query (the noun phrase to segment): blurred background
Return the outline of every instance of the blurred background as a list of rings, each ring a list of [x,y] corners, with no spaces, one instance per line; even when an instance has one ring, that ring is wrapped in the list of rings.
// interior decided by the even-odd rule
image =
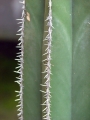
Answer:
[[[17,50],[16,46],[18,42],[18,36],[16,36],[17,31],[19,28],[16,18],[17,19],[21,17],[21,11],[22,11],[21,7],[22,7],[18,0],[0,0],[0,120],[18,120],[17,117],[17,112],[16,105],[17,103],[15,102],[16,96],[15,90],[18,90],[19,88],[18,84],[14,82],[17,79],[14,77],[18,76],[17,74],[12,71],[14,71],[16,66],[17,66],[17,61],[13,60],[16,58],[16,53],[18,52],[18,48]]]

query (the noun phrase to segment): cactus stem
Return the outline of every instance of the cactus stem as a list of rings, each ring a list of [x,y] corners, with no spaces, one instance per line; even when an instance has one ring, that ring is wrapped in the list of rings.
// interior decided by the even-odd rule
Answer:
[[[23,55],[24,53],[23,52],[24,46],[23,48],[24,39],[23,41],[24,33],[24,28],[25,14],[25,0],[21,1],[18,2],[22,4],[22,14],[21,19],[15,19],[19,21],[18,24],[20,24],[20,27],[18,31],[17,30],[18,34],[15,34],[20,36],[18,40],[19,42],[17,46],[18,49],[19,47],[19,54],[18,52],[16,57],[19,57],[16,59],[14,59],[18,61],[18,67],[14,68],[19,70],[15,71],[13,71],[19,74],[19,76],[15,78],[18,80],[14,81],[19,84],[20,88],[20,91],[14,91],[19,94],[15,96],[18,97],[15,101],[18,101],[18,105],[15,107],[18,107],[17,111],[19,112],[18,115],[17,114],[19,120],[23,120],[23,62],[24,64]]]
[[[50,113],[50,97],[51,99],[50,90],[50,81],[51,67],[51,48],[52,34],[52,27],[53,29],[52,22],[52,0],[48,0],[48,6],[49,12],[48,10],[48,15],[45,21],[48,23],[46,25],[48,28],[49,29],[44,31],[44,32],[46,35],[43,41],[45,43],[42,45],[46,46],[44,52],[42,56],[46,56],[45,57],[42,61],[43,62],[44,70],[42,73],[44,73],[44,78],[43,76],[44,82],[42,85],[41,83],[42,87],[46,87],[45,88],[44,92],[43,90],[40,91],[44,93],[43,98],[45,98],[45,101],[41,104],[45,106],[42,111],[44,114],[43,115],[43,119],[50,120],[51,120]]]

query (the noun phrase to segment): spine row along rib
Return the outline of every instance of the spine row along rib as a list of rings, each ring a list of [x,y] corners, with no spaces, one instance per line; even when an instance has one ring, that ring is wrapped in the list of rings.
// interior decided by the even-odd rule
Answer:
[[[53,29],[52,22],[52,1],[50,0],[48,0],[48,4],[49,10],[48,15],[45,21],[47,22],[48,30],[44,32],[47,32],[47,34],[44,40],[42,41],[46,41],[44,45],[46,45],[46,48],[44,52],[43,57],[45,54],[46,58],[42,60],[44,67],[45,68],[43,72],[41,72],[45,74],[44,78],[45,80],[45,81],[43,85],[41,86],[45,86],[46,89],[43,91],[41,89],[41,92],[45,94],[42,96],[46,99],[45,100],[43,104],[41,104],[45,106],[45,107],[42,112],[44,113],[43,118],[43,119],[47,120],[51,120],[50,111],[50,97],[51,99],[50,86],[51,88],[50,83],[51,69],[51,49],[52,35],[52,27]]]
[[[20,24],[20,26],[19,30],[18,30],[16,35],[19,35],[20,36],[18,40],[19,42],[17,46],[18,50],[19,48],[19,53],[17,53],[16,59],[14,59],[18,61],[18,65],[15,69],[17,70],[13,72],[15,72],[19,74],[19,76],[15,78],[18,79],[14,82],[17,82],[19,84],[20,88],[20,90],[18,91],[14,91],[17,92],[17,96],[16,94],[17,99],[14,101],[18,101],[18,105],[15,107],[19,108],[17,109],[18,113],[18,118],[19,120],[23,120],[23,67],[24,59],[23,61],[24,47],[23,45],[24,41],[24,28],[25,14],[25,0],[21,1],[19,1],[22,5],[22,15],[20,19],[16,19],[18,20],[18,24]]]

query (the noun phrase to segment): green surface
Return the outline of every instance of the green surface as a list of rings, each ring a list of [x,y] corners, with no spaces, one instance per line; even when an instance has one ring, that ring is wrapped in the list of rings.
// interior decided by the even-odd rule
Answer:
[[[90,22],[90,0],[82,0],[82,2],[79,0],[74,0],[73,5],[73,27],[72,25],[73,31],[73,53],[73,65],[72,82],[72,120],[90,120]]]
[[[52,59],[51,62],[53,66],[52,67],[51,71],[53,75],[51,75],[51,86],[52,88],[50,89],[52,97],[51,100],[51,120],[90,120],[90,85],[90,71],[89,73],[90,67],[90,22],[90,0],[52,0],[52,7],[53,25],[54,27],[52,35],[52,51],[51,55]],[[45,15],[46,17],[48,11],[47,7],[44,7],[44,1],[40,0],[35,1],[27,0],[26,3],[26,9],[30,14],[31,21],[30,22],[26,20],[25,24],[25,28],[24,51],[24,120],[42,120],[42,111],[41,102],[42,104],[41,98],[42,96],[40,91],[41,87],[40,87],[42,75],[41,74],[41,67],[43,70],[42,63],[42,46],[43,34],[46,29],[47,31],[47,27],[43,28],[46,23],[44,23],[44,8],[45,10]]]
[[[54,30],[53,28],[52,39],[52,54],[51,52],[52,62],[51,60],[52,65],[53,65],[51,70],[53,75],[51,75],[51,96],[52,94],[51,103],[51,120],[71,120],[71,83],[72,65],[72,12],[71,8],[72,4],[71,0],[52,0],[53,5],[52,6],[53,22]]]
[[[41,113],[42,115],[41,106],[41,91],[40,93],[41,85],[40,87],[41,79],[41,66],[42,62],[41,58],[42,58],[41,52],[42,46],[43,35],[44,13],[44,1],[40,0],[27,0],[26,3],[26,9],[30,14],[30,22],[26,20],[25,23],[25,30],[24,47],[24,120],[41,120]]]

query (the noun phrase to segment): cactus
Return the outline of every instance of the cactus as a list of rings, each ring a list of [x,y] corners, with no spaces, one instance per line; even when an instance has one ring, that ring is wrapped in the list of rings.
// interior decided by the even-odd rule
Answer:
[[[19,77],[16,78],[19,80],[15,81],[20,85],[20,91],[16,91],[18,93],[16,101],[19,101],[19,104],[17,105],[19,113],[18,115],[20,120],[60,120],[90,120],[90,113],[89,115],[90,107],[89,103],[90,99],[90,86],[89,88],[90,80],[90,76],[89,72],[90,66],[90,57],[89,53],[90,49],[89,44],[90,46],[90,34],[89,36],[90,30],[90,0],[82,0],[82,4],[80,0],[40,0],[26,0],[26,4],[24,0],[22,2],[22,15],[21,19],[18,19],[21,25],[18,31],[20,36],[18,45],[20,52],[16,59],[19,63],[16,72],[19,73]]]

